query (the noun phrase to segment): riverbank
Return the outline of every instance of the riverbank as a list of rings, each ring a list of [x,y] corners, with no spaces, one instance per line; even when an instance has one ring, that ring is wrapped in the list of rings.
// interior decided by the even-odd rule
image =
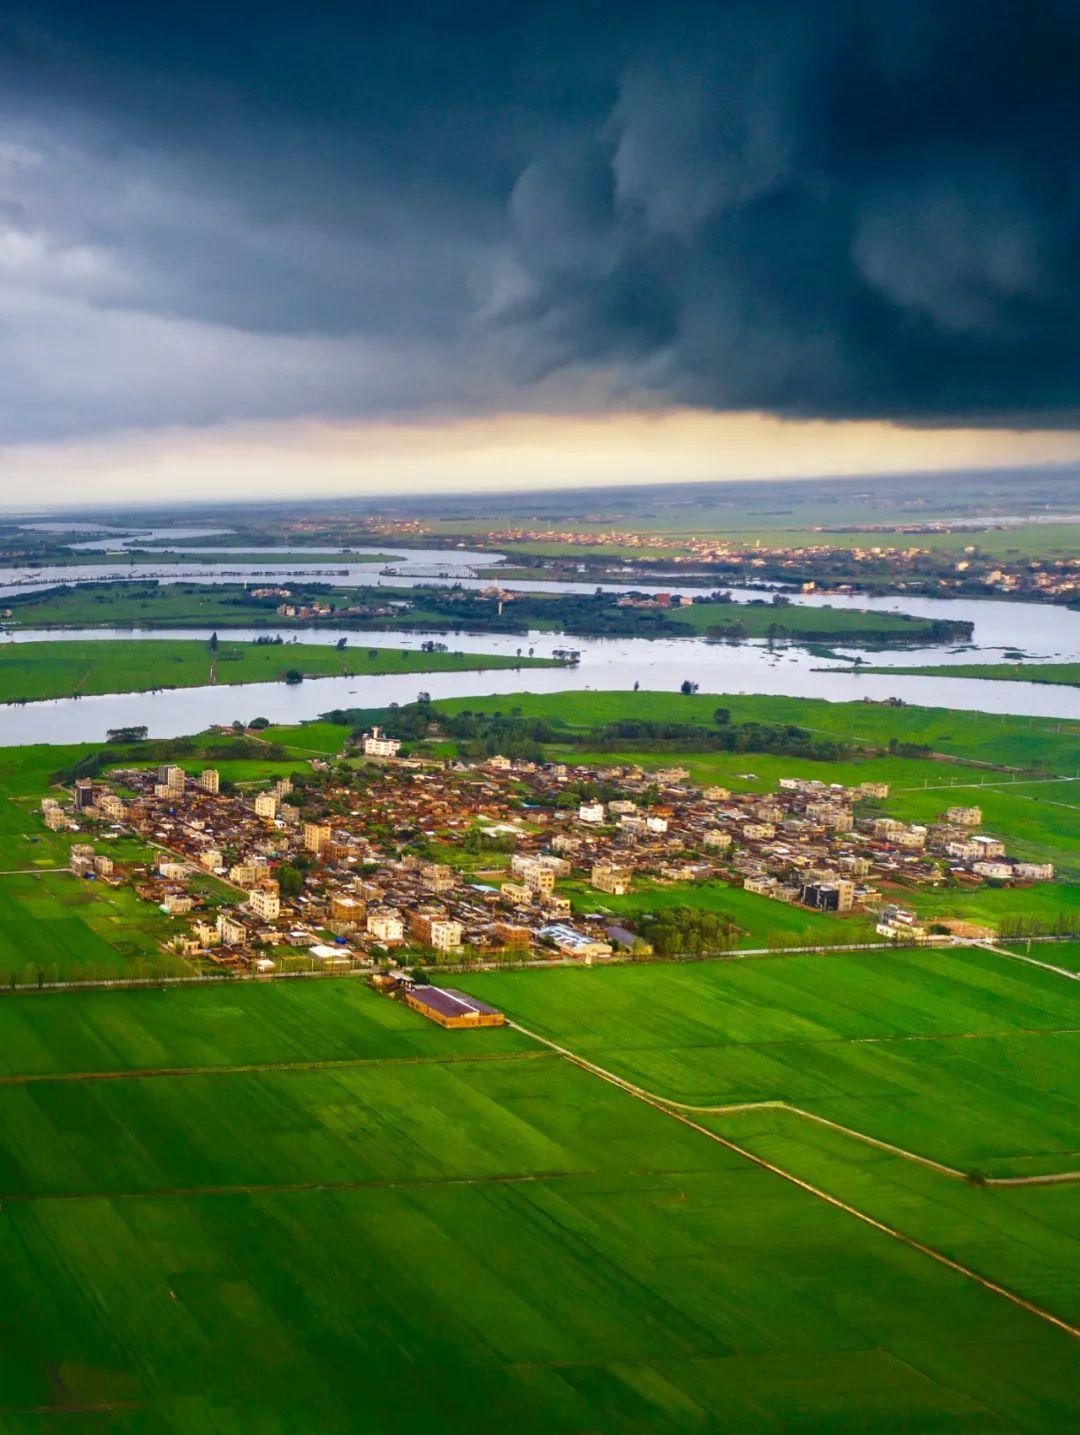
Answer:
[[[886,673],[891,675],[923,677],[946,677],[961,676],[965,678],[1047,684],[1077,687],[1080,683],[1080,662],[1064,663],[975,663],[958,666],[937,665],[884,667],[860,664],[849,670],[853,672]],[[834,668],[820,670],[835,672]]]
[[[413,585],[386,592],[371,586],[348,588],[296,577],[262,586],[234,583],[161,582],[134,578],[62,586],[8,597],[8,620],[13,626],[54,627],[173,627],[204,623],[218,627],[313,623],[350,630],[384,626],[389,616],[399,628],[525,634],[532,631],[560,631],[574,637],[710,637],[733,643],[761,637],[780,642],[834,642],[848,646],[909,647],[971,641],[972,621],[855,607],[800,606],[788,601],[694,602],[630,600],[614,591],[552,594]]]
[[[472,653],[329,646],[267,642],[219,642],[167,639],[153,644],[138,640],[72,640],[0,646],[0,703],[12,704],[62,698],[224,685],[233,686],[277,681],[297,683],[309,678],[376,676],[477,671],[492,669],[559,666],[555,659]]]

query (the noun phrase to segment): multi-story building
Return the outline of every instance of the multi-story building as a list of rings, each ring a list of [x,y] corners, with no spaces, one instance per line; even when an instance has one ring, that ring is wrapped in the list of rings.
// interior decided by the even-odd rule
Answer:
[[[978,806],[953,806],[946,809],[945,820],[953,825],[976,827],[982,823],[982,809]]]
[[[582,822],[593,825],[599,825],[604,822],[605,808],[603,803],[582,803],[578,809],[578,819]]]
[[[265,881],[250,891],[247,903],[249,910],[262,921],[276,921],[280,915],[280,901],[279,886],[276,881]]]
[[[277,816],[278,798],[273,792],[261,792],[255,795],[254,804],[255,814],[262,818],[273,819]]]
[[[462,945],[463,927],[461,922],[449,918],[445,912],[432,912],[418,909],[411,912],[409,920],[410,932],[424,944],[436,950],[445,951],[455,950]]]
[[[450,890],[455,886],[455,879],[453,871],[448,865],[434,862],[422,862],[419,869],[420,880],[425,889],[434,893],[439,893]]]
[[[368,909],[366,925],[367,932],[378,941],[385,944],[400,943],[404,936],[404,925],[400,912],[395,907],[381,906]]]
[[[601,861],[593,865],[590,878],[592,886],[609,894],[619,896],[627,894],[631,889],[632,869],[605,861]]]
[[[365,916],[367,905],[363,899],[344,893],[335,892],[331,896],[329,906],[329,919],[332,924],[339,924],[344,928],[354,928],[359,926]]]
[[[206,793],[212,795],[218,795],[220,791],[220,778],[219,773],[216,769],[208,768],[201,772],[198,781],[200,788]]]
[[[329,824],[306,822],[304,826],[303,837],[305,849],[316,854],[321,854],[326,846],[331,842],[332,830]]]
[[[243,943],[247,937],[247,929],[243,923],[228,913],[222,912],[217,917],[216,929],[219,942],[227,946],[234,946]]]
[[[364,756],[378,758],[393,758],[398,754],[401,745],[399,740],[385,736],[378,726],[374,726],[371,731],[363,736],[362,743],[362,749]]]
[[[174,765],[164,764],[158,767],[158,784],[172,792],[178,794],[183,792],[185,784],[185,775],[183,769]]]

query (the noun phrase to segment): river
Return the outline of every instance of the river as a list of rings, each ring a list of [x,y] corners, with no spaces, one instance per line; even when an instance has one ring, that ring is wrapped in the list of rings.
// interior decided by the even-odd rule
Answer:
[[[296,687],[273,683],[67,699],[0,708],[0,744],[100,740],[110,726],[147,725],[152,736],[177,736],[220,722],[261,716],[292,723],[338,707],[375,706],[412,701],[421,689],[438,698],[531,691],[656,689],[674,691],[688,678],[710,693],[754,693],[825,698],[832,701],[899,696],[911,704],[1056,718],[1080,718],[1080,689],[1042,684],[852,673],[845,666],[785,645],[712,643],[697,637],[658,639],[586,639],[559,634],[507,635],[460,633],[434,635],[456,650],[503,655],[531,649],[540,657],[569,646],[582,654],[579,667],[308,680]],[[884,651],[869,656],[875,666],[951,665],[1000,660],[1004,652],[1018,649],[1036,660],[1080,661],[1080,613],[1057,606],[1009,601],[792,593],[793,605],[904,612],[923,617],[972,621],[975,627],[972,645]],[[222,565],[196,562],[199,550],[192,549],[192,562],[134,571],[122,560],[31,569],[0,569],[0,593],[24,590],[30,572],[35,585],[146,577],[203,582],[315,579],[338,586],[409,587],[415,578],[383,576],[345,550],[327,550],[328,570],[269,561],[230,572]],[[379,550],[393,557],[394,566],[492,568],[505,561],[503,555],[465,549],[403,548],[389,544]],[[161,631],[100,629],[34,631],[25,628],[4,636],[11,642],[126,637],[159,642],[169,640]],[[341,628],[222,629],[228,640],[247,641],[279,630],[287,642],[334,643],[342,636]],[[417,648],[430,634],[385,630],[348,632],[349,645],[358,648]],[[108,537],[119,550],[155,537],[177,541],[230,531],[172,527]],[[590,593],[596,583],[503,579],[502,586],[511,591]],[[605,589],[624,591],[661,586],[675,593],[700,594],[701,589],[635,573],[625,584],[605,583]],[[206,628],[169,629],[168,637],[206,638]],[[762,597],[760,590],[719,587],[743,600]],[[479,590],[491,580],[461,577],[462,586]],[[100,536],[75,546],[101,546]],[[856,650],[834,649],[849,661]]]
[[[750,693],[824,698],[834,701],[902,696],[909,704],[1056,718],[1080,718],[1080,688],[956,678],[917,678],[818,670],[823,662],[796,648],[758,643],[716,644],[697,639],[585,639],[545,633],[527,637],[486,634],[439,635],[452,649],[479,653],[552,655],[554,649],[570,647],[582,654],[578,667],[312,679],[294,687],[278,682],[60,700],[0,707],[0,745],[101,740],[109,727],[146,725],[152,737],[180,736],[218,723],[263,716],[275,722],[298,722],[340,707],[373,707],[413,701],[421,690],[436,698],[588,689],[599,690],[675,690],[688,678],[709,694]],[[93,640],[121,637],[163,642],[161,631],[94,629],[71,632],[23,630],[9,636],[11,642],[58,640],[75,636]],[[417,649],[424,634],[384,630],[349,635],[350,647]],[[338,641],[341,630],[310,628],[298,633],[282,629],[287,645]],[[268,630],[227,630],[228,640],[243,641],[266,635]],[[910,662],[941,660],[940,648],[905,654]],[[206,638],[205,628],[169,631],[169,637]]]

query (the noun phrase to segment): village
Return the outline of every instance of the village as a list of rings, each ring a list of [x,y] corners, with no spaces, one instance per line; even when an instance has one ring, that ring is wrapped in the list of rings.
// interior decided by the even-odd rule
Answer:
[[[478,762],[399,756],[400,743],[376,728],[360,738],[354,762],[309,761],[305,772],[253,790],[227,789],[212,767],[191,776],[177,764],[112,771],[107,782],[79,778],[71,793],[55,792],[41,799],[43,820],[52,830],[80,832],[69,853],[76,878],[134,886],[139,895],[185,923],[170,939],[173,951],[207,964],[268,973],[298,957],[326,970],[529,960],[585,961],[653,954],[641,922],[613,911],[607,900],[663,886],[680,887],[715,879],[768,899],[837,916],[839,942],[848,913],[870,918],[878,936],[905,944],[987,936],[963,921],[922,922],[902,899],[922,886],[1031,883],[1053,878],[1052,864],[1012,860],[999,839],[981,832],[978,806],[950,806],[931,825],[909,824],[876,811],[889,786],[871,781],[853,787],[782,776],[774,793],[750,794],[691,784],[686,768],[591,767],[494,757]],[[108,856],[107,839],[125,832],[139,835],[156,855],[147,865],[126,865]],[[733,946],[740,933],[730,926],[723,940]]]

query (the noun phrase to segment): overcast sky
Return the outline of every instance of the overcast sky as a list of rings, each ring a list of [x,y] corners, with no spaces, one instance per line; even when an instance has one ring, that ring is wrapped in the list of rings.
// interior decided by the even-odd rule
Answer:
[[[1080,0],[713,0],[708,5],[367,0],[355,5],[12,0],[0,22],[0,499],[70,500],[92,483],[99,497],[138,497],[143,476],[243,495],[291,490],[300,470],[311,490],[377,486],[387,463],[404,485],[468,487],[470,466],[511,430],[530,446],[528,464],[489,467],[491,483],[557,482],[848,471],[855,451],[864,470],[1080,456]],[[647,421],[674,444],[639,444]]]

